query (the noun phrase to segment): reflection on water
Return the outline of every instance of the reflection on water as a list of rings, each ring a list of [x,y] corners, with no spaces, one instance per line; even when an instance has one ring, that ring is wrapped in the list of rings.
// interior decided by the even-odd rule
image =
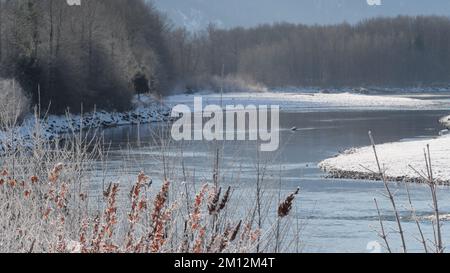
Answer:
[[[187,173],[198,181],[211,181],[211,175],[215,160],[215,152],[220,146],[221,160],[220,177],[223,184],[231,184],[245,196],[253,195],[255,184],[257,158],[267,163],[268,170],[266,179],[267,191],[278,197],[280,187],[283,195],[300,187],[302,191],[297,202],[298,208],[294,214],[294,222],[302,225],[300,237],[302,241],[302,250],[309,252],[367,252],[366,247],[369,242],[376,240],[380,241],[373,229],[378,227],[378,219],[374,204],[374,196],[379,200],[390,227],[395,227],[388,201],[382,195],[383,185],[377,182],[361,181],[327,180],[317,166],[320,161],[352,147],[365,145],[369,143],[367,134],[369,130],[373,131],[377,142],[382,143],[422,137],[436,137],[441,128],[437,120],[447,113],[443,111],[377,111],[323,112],[312,113],[281,113],[280,124],[281,149],[276,153],[258,154],[256,143],[242,142],[229,142],[217,143],[197,142],[175,143],[164,149],[170,141],[168,125],[153,125],[113,128],[105,131],[105,139],[110,145],[110,152],[108,156],[108,169],[115,170],[125,165],[131,176],[142,170],[153,177],[162,177],[161,153],[167,158],[168,170],[173,177],[182,177],[181,157]],[[406,206],[407,202],[403,185],[394,185],[399,191],[397,193],[410,247],[420,250],[420,244],[413,238],[417,233],[413,222]],[[411,185],[411,190],[418,215],[430,215],[429,189],[421,185]],[[441,192],[441,209],[445,212],[450,211],[450,198],[445,201],[446,187]],[[432,227],[425,222],[426,233],[431,237]],[[390,239],[394,240],[399,236],[391,231]],[[294,132],[289,129],[295,126],[300,130]]]

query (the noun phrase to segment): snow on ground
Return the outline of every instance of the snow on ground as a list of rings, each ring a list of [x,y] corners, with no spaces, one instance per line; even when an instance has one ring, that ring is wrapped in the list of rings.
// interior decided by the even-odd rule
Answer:
[[[440,122],[441,124],[449,129],[450,129],[450,115],[445,117],[444,117],[440,119]]]
[[[410,166],[418,171],[422,171],[426,170],[424,155],[424,150],[429,143],[434,175],[436,179],[442,183],[450,184],[450,136],[443,136],[433,139],[382,144],[377,146],[377,152],[386,174],[391,180],[417,182],[420,177]],[[319,167],[330,174],[333,178],[368,179],[375,179],[378,177],[372,171],[378,171],[372,147],[364,147],[350,150],[336,157],[328,159],[320,163]]]
[[[368,95],[349,93],[312,93],[306,92],[302,93],[290,92],[272,92],[250,93],[228,93],[221,95],[204,92],[193,95],[176,95],[168,97],[166,101],[169,105],[185,104],[193,108],[194,95],[203,97],[203,104],[233,105],[238,104],[271,105],[280,105],[281,109],[285,111],[301,111],[313,109],[366,109],[393,110],[400,109],[404,110],[431,109],[448,109],[450,102],[437,99],[422,99],[405,97],[404,95],[399,96],[391,95]]]
[[[170,118],[170,108],[162,104],[150,96],[141,95],[140,98],[136,97],[133,100],[133,110],[128,111],[123,113],[102,111],[86,113],[82,115],[71,115],[61,116],[51,115],[40,121],[40,128],[39,132],[44,139],[51,140],[58,138],[64,138],[64,135],[70,134],[81,130],[113,127],[125,125],[138,124],[143,124],[162,121],[168,121]],[[22,125],[8,132],[0,131],[0,153],[5,150],[4,145],[20,145],[31,146],[33,141],[33,135],[36,131],[36,120],[33,115],[29,115],[25,120]],[[11,141],[12,136],[14,136],[14,140]]]

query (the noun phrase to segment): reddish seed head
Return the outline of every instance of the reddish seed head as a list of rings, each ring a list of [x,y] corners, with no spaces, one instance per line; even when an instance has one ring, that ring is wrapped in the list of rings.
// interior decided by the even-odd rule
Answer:
[[[28,190],[27,189],[24,193],[25,198],[27,198],[31,195],[31,191]]]
[[[144,183],[148,180],[148,177],[142,172],[141,172],[138,177],[138,182],[143,184]]]
[[[30,179],[32,183],[32,184],[36,184],[38,181],[39,180],[37,176],[32,176]]]
[[[147,208],[147,204],[146,201],[140,201],[138,207],[139,210],[142,210]]]
[[[43,215],[44,219],[48,219],[48,217],[50,214],[52,210],[51,208],[47,208]]]
[[[53,169],[49,175],[49,180],[54,183],[58,180],[61,172],[64,166],[62,163],[59,163],[55,165]]]
[[[293,193],[286,198],[285,201],[280,204],[278,210],[278,216],[281,218],[288,216],[292,209],[293,203],[296,196],[297,195],[299,194],[300,190],[301,189],[297,189],[296,192]]]
[[[9,180],[9,184],[8,182],[9,186],[14,187],[17,185],[17,181],[13,179]]]

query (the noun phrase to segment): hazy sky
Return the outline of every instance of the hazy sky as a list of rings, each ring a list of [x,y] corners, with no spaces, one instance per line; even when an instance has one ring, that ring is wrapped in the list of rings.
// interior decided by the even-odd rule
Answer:
[[[352,23],[356,22],[362,19],[377,16],[416,15],[428,15],[433,14],[450,16],[450,0],[152,0],[160,10],[164,12],[178,25],[183,25],[193,30],[200,29],[210,22],[214,22],[224,27],[243,26],[252,26],[264,23],[270,23],[282,21],[310,24],[328,24],[346,21]],[[380,6],[370,6],[368,2],[382,1]]]

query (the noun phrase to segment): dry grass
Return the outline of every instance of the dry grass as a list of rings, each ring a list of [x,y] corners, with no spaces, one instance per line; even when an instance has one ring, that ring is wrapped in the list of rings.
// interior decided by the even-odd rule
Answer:
[[[10,127],[20,122],[26,113],[28,113],[30,105],[30,100],[25,94],[23,90],[19,84],[13,80],[1,79],[0,77],[0,130]]]
[[[85,133],[75,133],[64,140],[44,141],[37,121],[32,147],[28,147],[17,138],[13,143],[2,143],[7,150],[0,160],[0,239],[0,252],[5,253],[47,252],[68,253],[224,253],[270,251],[269,247],[261,248],[261,242],[280,245],[275,235],[281,224],[288,226],[288,216],[292,208],[294,195],[289,196],[287,200],[279,206],[284,215],[277,217],[277,206],[268,208],[273,211],[275,225],[267,225],[263,228],[256,223],[254,216],[255,206],[242,206],[238,204],[239,198],[233,198],[237,190],[230,185],[224,189],[212,182],[203,181],[200,189],[186,188],[179,190],[182,179],[164,179],[162,184],[154,185],[152,179],[143,173],[136,174],[135,182],[130,183],[131,187],[126,186],[127,176],[117,177],[98,196],[90,189],[96,182],[92,174],[100,172],[92,167],[104,164],[100,162],[106,157],[99,138]],[[240,214],[235,213],[235,208],[239,206]]]
[[[2,234],[8,235],[3,238],[0,251],[5,252],[63,252],[99,253],[122,252],[140,253],[183,252],[201,253],[210,252],[245,252],[252,249],[261,231],[251,227],[251,223],[230,223],[223,229],[211,224],[209,212],[208,200],[215,197],[208,191],[209,187],[206,183],[194,199],[192,212],[185,220],[185,227],[182,233],[184,240],[177,240],[173,228],[182,219],[173,217],[179,208],[178,201],[170,203],[166,200],[169,193],[169,182],[165,182],[153,201],[146,198],[143,190],[148,179],[143,173],[139,175],[131,193],[131,205],[129,213],[124,215],[129,225],[123,229],[124,219],[120,219],[118,197],[120,193],[119,184],[112,184],[105,193],[105,209],[95,216],[84,210],[73,213],[73,209],[87,208],[87,197],[80,198],[76,208],[71,203],[73,193],[64,179],[66,175],[64,165],[57,164],[46,179],[42,180],[34,176],[26,180],[16,180],[6,169],[1,173],[0,190],[2,198]],[[220,210],[215,210],[214,215],[221,217]],[[80,218],[81,222],[73,221]]]
[[[418,234],[415,238],[423,247],[423,253],[444,253],[445,249],[443,241],[443,226],[440,218],[442,217],[439,206],[438,191],[439,182],[434,178],[432,160],[429,144],[424,150],[424,163],[425,171],[420,171],[411,166],[410,167],[420,178],[419,182],[428,186],[431,194],[431,206],[433,216],[431,218],[432,238],[426,238],[425,232],[424,223],[417,215],[407,182],[403,182],[405,185],[405,190],[408,198],[409,210],[412,219],[416,225]],[[384,184],[386,192],[385,197],[387,197],[392,207],[392,211],[395,217],[397,228],[393,232],[399,235],[399,239],[401,243],[403,254],[411,251],[406,243],[405,234],[402,224],[402,219],[398,207],[396,193],[392,191],[390,183],[386,178],[385,172],[379,159],[374,139],[370,131],[369,136],[373,149],[375,158],[378,168],[378,174]],[[396,240],[390,240],[388,236],[389,234],[386,229],[386,225],[383,220],[377,199],[375,199],[375,204],[378,214],[380,229],[377,233],[379,237],[383,240],[385,249],[390,253],[395,252],[392,246]]]

